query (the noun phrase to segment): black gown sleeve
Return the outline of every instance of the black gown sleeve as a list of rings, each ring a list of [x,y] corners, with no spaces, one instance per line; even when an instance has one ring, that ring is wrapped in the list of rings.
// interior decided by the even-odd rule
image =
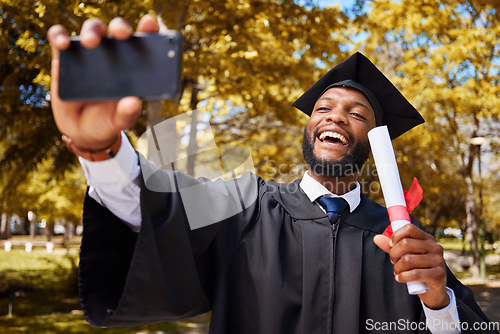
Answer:
[[[147,180],[141,179],[141,207],[142,221],[140,234],[135,233],[108,210],[86,195],[83,220],[84,228],[80,259],[79,289],[82,307],[88,323],[97,326],[126,326],[167,321],[203,313],[210,310],[216,276],[227,262],[241,237],[258,213],[258,201],[249,201],[246,195],[257,196],[259,180],[255,175],[248,173],[238,180],[237,193],[242,206],[240,212],[218,222],[194,230],[185,212],[207,206],[199,202],[184,203],[179,191],[179,184],[196,185],[197,181],[184,174],[159,170],[154,177]],[[235,189],[233,184],[203,180],[208,196],[212,199],[222,196],[227,199],[228,193]],[[172,190],[160,192],[152,190],[157,188],[159,182],[164,184],[160,188]],[[156,182],[149,188],[146,182]],[[195,206],[186,209],[185,205]]]

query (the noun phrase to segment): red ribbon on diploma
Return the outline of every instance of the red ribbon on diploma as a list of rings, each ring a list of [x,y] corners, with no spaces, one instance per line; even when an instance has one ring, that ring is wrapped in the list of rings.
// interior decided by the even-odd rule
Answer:
[[[423,190],[420,185],[417,179],[415,176],[408,191],[403,190],[406,204],[406,206],[398,205],[392,206],[387,209],[390,221],[401,220],[405,220],[410,221],[410,217],[409,214],[413,209],[417,207],[423,198]],[[392,227],[389,223],[389,225],[382,234],[390,238],[393,233]]]

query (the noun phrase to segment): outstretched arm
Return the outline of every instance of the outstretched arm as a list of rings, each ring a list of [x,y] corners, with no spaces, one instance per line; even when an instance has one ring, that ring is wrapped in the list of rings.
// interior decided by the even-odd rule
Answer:
[[[95,102],[78,102],[61,100],[58,94],[59,78],[59,57],[60,51],[69,48],[70,40],[67,31],[60,25],[55,25],[48,30],[48,38],[52,52],[52,64],[51,103],[55,121],[58,128],[71,142],[75,147],[83,151],[99,151],[107,148],[117,141],[120,131],[132,127],[140,114],[141,100],[137,97],[126,97],[117,101]],[[114,18],[107,27],[103,22],[97,19],[90,19],[84,22],[80,35],[81,44],[85,47],[90,49],[98,46],[105,35],[121,40],[129,38],[132,33],[130,24],[122,18]],[[141,32],[158,32],[158,27],[155,17],[146,14],[140,21],[137,30]]]

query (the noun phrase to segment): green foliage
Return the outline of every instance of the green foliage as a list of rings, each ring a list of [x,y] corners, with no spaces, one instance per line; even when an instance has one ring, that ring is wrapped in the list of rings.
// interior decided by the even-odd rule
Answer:
[[[73,194],[70,189],[78,189],[73,193],[81,195],[80,185],[70,182],[64,186],[65,172],[72,173],[77,159],[65,148],[53,121],[47,96],[50,83],[50,50],[45,37],[49,27],[58,23],[66,27],[71,35],[77,35],[84,20],[96,16],[107,23],[115,16],[122,16],[135,26],[144,13],[158,13],[169,28],[179,30],[184,36],[183,94],[179,104],[167,102],[161,112],[169,116],[188,111],[203,105],[216,116],[225,116],[236,108],[250,117],[261,115],[276,117],[285,124],[304,123],[304,116],[290,107],[291,102],[325,71],[317,65],[330,66],[340,54],[339,44],[347,42],[343,32],[348,20],[337,8],[320,9],[306,2],[306,6],[297,5],[292,1],[181,1],[175,2],[153,1],[86,1],[82,2],[45,0],[39,1],[24,1],[0,0],[0,43],[5,66],[0,69],[0,169],[2,173],[1,191],[3,195],[2,210],[24,215],[26,208],[36,206],[48,212],[55,208],[57,213],[74,218],[76,210],[63,203],[64,195]],[[272,145],[290,134],[278,135],[276,129],[259,129],[255,123],[251,131],[260,133],[257,142],[267,142],[267,148],[253,151],[259,164],[273,151]],[[32,189],[48,189],[38,180],[54,179],[66,189],[52,190],[62,197],[54,199]],[[296,152],[288,152],[291,162],[300,161],[301,155],[298,146]],[[144,116],[139,122],[136,131],[145,130]],[[43,177],[35,176],[42,168]],[[293,137],[280,143],[295,141]]]
[[[64,25],[72,35],[77,35],[84,19],[98,17],[107,23],[119,14],[135,25],[144,13],[159,14],[167,28],[180,30],[185,39],[182,80],[183,90],[178,104],[166,100],[161,111],[166,117],[201,107],[212,114],[211,125],[217,130],[216,139],[221,144],[243,144],[251,146],[256,171],[264,177],[280,181],[289,181],[300,176],[303,164],[300,148],[302,128],[307,119],[299,112],[290,107],[291,102],[332,66],[348,56],[346,49],[360,49],[380,67],[424,115],[427,122],[395,142],[403,183],[408,186],[413,176],[418,177],[425,191],[424,201],[415,213],[427,226],[461,225],[466,216],[464,201],[471,193],[464,181],[464,175],[472,176],[476,153],[468,142],[474,133],[489,136],[491,140],[484,148],[494,154],[498,152],[499,84],[499,13],[493,4],[481,1],[356,1],[349,18],[336,7],[319,8],[308,1],[304,7],[292,1],[154,1],[24,1],[0,0],[0,42],[3,65],[0,69],[0,156],[2,211],[24,215],[28,209],[51,221],[59,216],[78,223],[81,207],[71,203],[81,203],[85,183],[75,168],[76,159],[65,147],[54,124],[46,96],[50,83],[50,51],[45,37],[48,27],[57,23]],[[485,215],[491,228],[500,224],[495,206],[495,187],[485,187]],[[145,130],[146,120],[143,116],[135,129],[136,135]],[[498,178],[492,173],[486,184],[498,184]],[[489,171],[497,170],[498,160],[491,158],[487,162],[496,164]]]
[[[395,142],[403,178],[409,184],[413,175],[418,177],[425,191],[423,203],[418,213],[425,225],[459,225],[466,220],[465,201],[470,192],[465,178],[472,178],[473,165],[477,158],[476,148],[470,144],[470,138],[480,134],[490,138],[489,144],[484,148],[494,154],[498,152],[498,124],[500,99],[499,74],[500,67],[499,18],[498,8],[490,2],[478,1],[380,1],[370,1],[371,11],[360,19],[362,29],[369,34],[359,45],[370,58],[374,60],[424,116],[427,122]],[[498,169],[498,161],[487,159],[488,163],[494,163],[490,170]]]
[[[77,282],[74,275],[78,268],[74,267],[77,255],[48,254],[44,251],[35,251],[28,253],[23,250],[13,250],[9,252],[0,251],[0,333],[133,333],[149,331],[172,331],[184,327],[183,324],[170,323],[141,326],[130,328],[119,328],[107,329],[91,327],[85,320],[81,311],[77,294]],[[8,316],[9,298],[12,298],[12,317]]]
[[[249,148],[252,155],[253,165],[260,176],[268,180],[279,182],[291,182],[296,179],[301,178],[307,167],[303,161],[301,150],[302,135],[304,130],[306,116],[303,117],[303,121],[296,125],[288,124],[278,120],[272,115],[266,115],[251,117],[246,113],[239,113],[224,121],[214,120],[212,125],[215,135],[215,139],[218,145],[243,145]]]
[[[340,53],[338,45],[343,35],[334,32],[341,31],[345,23],[345,17],[338,10],[313,8],[307,9],[290,1],[279,2],[269,1],[219,1],[199,2],[183,1],[171,7],[167,5],[160,6],[163,19],[167,26],[178,29],[183,33],[185,40],[184,55],[184,82],[188,85],[195,85],[202,90],[199,101],[205,100],[208,109],[219,109],[227,112],[228,105],[244,108],[252,115],[273,113],[283,120],[296,121],[297,113],[290,109],[290,103],[301,94],[302,90],[308,86],[323,73],[317,66],[318,60],[331,64],[331,59]],[[180,8],[182,15],[174,9]],[[181,108],[191,106],[182,104]]]
[[[24,250],[13,250],[10,252],[0,251],[0,271],[4,276],[6,272],[24,271],[28,272],[33,271],[54,270],[59,269],[71,269],[71,261],[67,261],[68,255],[52,253],[52,254],[41,251],[26,252]],[[14,281],[18,284],[22,285],[22,281]],[[2,279],[2,282],[9,281],[8,279],[6,280]]]
[[[399,158],[403,159],[402,176],[414,175],[418,176],[425,191],[424,202],[416,212],[421,221],[432,230],[436,230],[438,226],[455,225],[467,231],[467,239],[471,244],[473,257],[472,272],[475,277],[479,278],[479,262],[478,237],[481,220],[481,207],[478,194],[479,185],[484,180],[475,180],[474,176],[478,153],[477,147],[472,145],[471,138],[478,136],[488,137],[491,141],[481,148],[491,151],[489,157],[498,153],[500,104],[499,72],[500,68],[500,31],[498,6],[491,2],[454,0],[446,1],[398,1],[376,0],[370,2],[371,11],[360,19],[362,28],[369,34],[362,46],[366,52],[394,82],[423,115],[427,122],[396,142]],[[499,211],[495,202],[485,202],[487,212]],[[494,164],[489,170],[498,170],[498,160],[482,159]],[[498,182],[498,172],[485,176],[493,182]],[[487,223],[487,228],[500,225],[498,220]],[[499,219],[491,214],[490,219]]]
[[[100,328],[90,326],[83,317],[83,312],[78,310],[61,313],[54,313],[25,317],[20,317],[16,316],[11,318],[1,317],[2,321],[0,328],[4,334],[34,333],[47,334],[66,334],[70,333],[81,334],[124,334],[147,333],[166,333],[180,331],[186,328],[172,323],[156,324],[137,326],[129,328]]]

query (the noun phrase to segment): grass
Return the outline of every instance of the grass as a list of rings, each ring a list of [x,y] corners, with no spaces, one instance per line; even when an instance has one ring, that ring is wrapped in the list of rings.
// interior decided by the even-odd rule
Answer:
[[[464,243],[463,239],[451,238],[438,238],[436,241],[446,250],[461,251],[464,249]],[[468,242],[465,242],[465,250],[466,252],[470,251],[470,246]]]
[[[466,254],[470,254],[470,244],[466,242],[464,248],[463,239],[451,238],[440,238],[436,240],[444,249],[446,251],[462,252],[464,249]],[[483,284],[485,283],[482,281],[476,281],[472,280],[472,275],[470,269],[466,269],[460,272],[454,272],[455,276],[460,280],[467,283],[468,285]],[[500,280],[500,264],[495,264],[493,265],[486,265],[486,275],[485,275],[488,280]],[[492,245],[486,242],[485,247],[485,254],[488,255],[495,254]],[[496,256],[500,258],[500,254],[496,253]]]
[[[126,328],[101,328],[91,327],[84,319],[81,310],[68,313],[55,313],[30,317],[22,317],[2,318],[0,328],[1,332],[6,334],[15,333],[105,333],[114,333],[118,334],[133,333],[142,333],[149,332],[153,333],[170,332],[178,330],[180,327],[170,323],[149,325]]]
[[[146,333],[177,332],[180,328],[189,326],[191,323],[171,323],[155,324],[125,328],[99,328],[91,327],[84,319],[83,312],[81,311],[77,291],[77,252],[60,252],[48,253],[42,249],[36,249],[29,253],[21,249],[14,249],[9,252],[0,250],[0,333],[102,333]],[[9,304],[12,304],[12,316],[9,316]]]
[[[442,247],[443,245],[444,250],[460,251],[465,250],[466,253],[470,252],[470,245],[466,240],[464,246],[464,241],[463,239],[451,238],[437,238],[436,240]],[[488,242],[485,242],[484,249],[485,247],[485,253],[486,255],[490,254],[494,254],[495,252],[492,245]]]

